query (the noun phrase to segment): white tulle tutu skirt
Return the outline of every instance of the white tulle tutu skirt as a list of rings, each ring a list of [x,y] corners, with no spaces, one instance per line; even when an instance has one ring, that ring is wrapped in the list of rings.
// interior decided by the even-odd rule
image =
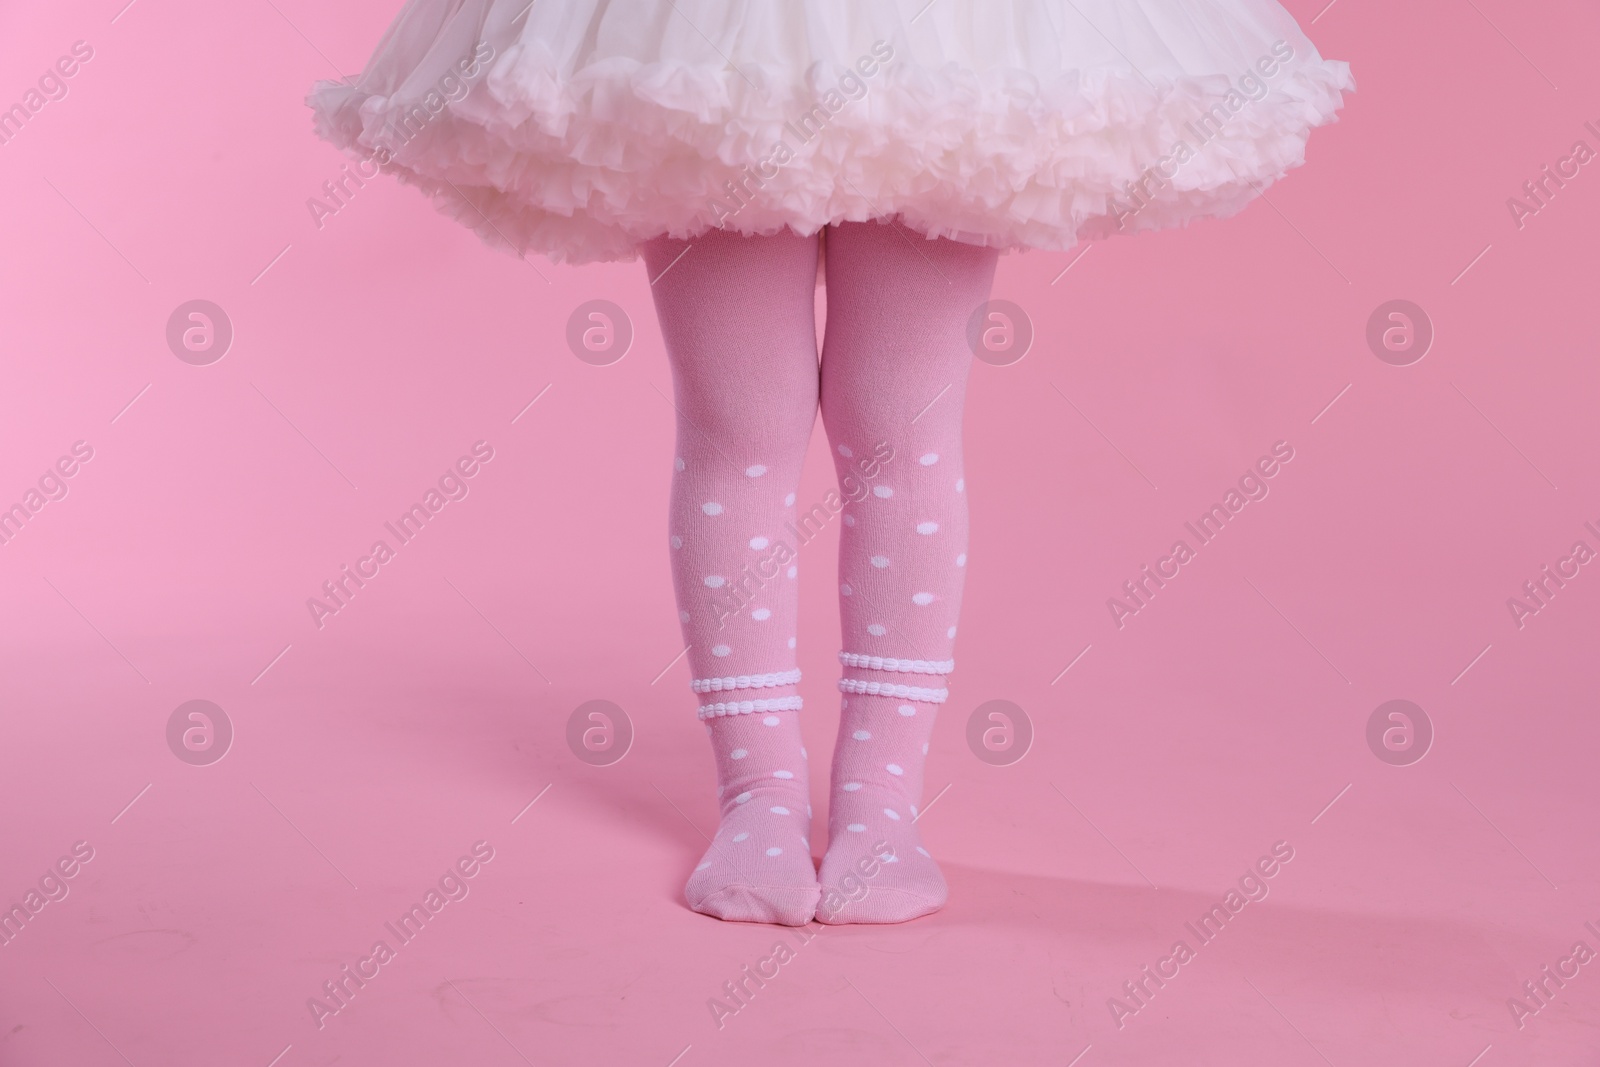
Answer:
[[[921,234],[1004,248],[1066,249],[1085,238],[1171,226],[1237,212],[1263,187],[1303,162],[1310,129],[1332,121],[1353,81],[1346,63],[1324,59],[1274,0],[479,0],[408,0],[354,85],[320,81],[308,96],[319,134],[358,158],[352,170],[371,178],[379,169],[423,189],[446,211],[494,245],[574,263],[632,258],[640,241],[662,235],[692,237],[718,226],[749,234],[812,233],[831,223],[893,217]]]

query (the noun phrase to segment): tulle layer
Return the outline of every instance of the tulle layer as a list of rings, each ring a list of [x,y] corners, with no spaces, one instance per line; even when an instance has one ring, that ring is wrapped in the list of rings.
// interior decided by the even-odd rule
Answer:
[[[1310,130],[1332,121],[1353,81],[1345,63],[1323,59],[1274,3],[1213,4],[1210,21],[1188,26],[1184,40],[1153,17],[1116,40],[1038,42],[1040,30],[1070,36],[1049,11],[1067,0],[986,0],[974,17],[988,23],[999,9],[1031,9],[980,49],[949,43],[960,22],[917,28],[893,0],[856,0],[881,18],[817,11],[842,0],[812,3],[797,26],[757,25],[740,0],[696,0],[697,13],[714,28],[695,40],[652,28],[646,15],[663,5],[635,0],[626,38],[605,31],[623,3],[541,1],[530,19],[523,0],[410,0],[355,85],[319,82],[308,97],[320,136],[432,196],[438,207],[501,248],[573,263],[634,258],[639,242],[662,234],[690,238],[720,225],[746,234],[812,233],[830,223],[892,217],[923,234],[1002,248],[1067,249],[1083,239],[1166,227],[1237,212],[1263,188],[1303,162]],[[947,9],[981,0],[939,0]],[[661,9],[669,20],[688,0]]]

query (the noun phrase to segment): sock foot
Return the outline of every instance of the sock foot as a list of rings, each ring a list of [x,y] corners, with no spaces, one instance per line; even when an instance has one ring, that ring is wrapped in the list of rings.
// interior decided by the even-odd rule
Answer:
[[[948,899],[947,882],[921,840],[916,824],[924,761],[936,711],[932,704],[874,696],[851,696],[845,703],[833,761],[828,847],[819,872],[821,891],[816,920],[830,925],[903,922],[941,909]]]
[[[836,826],[819,872],[820,894],[815,920],[828,925],[901,923],[937,911],[948,901],[948,886],[938,866],[921,841],[904,799],[865,788],[834,800],[836,815],[830,814],[830,826]],[[888,817],[887,811],[894,811],[899,820]]]
[[[749,885],[734,883],[716,888],[702,898],[696,899],[691,889],[689,902],[692,910],[723,920],[796,926],[804,926],[812,920],[818,906],[820,891],[818,886]]]
[[[808,773],[795,713],[741,714],[706,721],[717,761],[721,818],[717,834],[686,884],[685,897],[691,909],[720,919],[799,926],[810,921],[816,909],[819,890],[809,844],[811,810],[807,793]]]

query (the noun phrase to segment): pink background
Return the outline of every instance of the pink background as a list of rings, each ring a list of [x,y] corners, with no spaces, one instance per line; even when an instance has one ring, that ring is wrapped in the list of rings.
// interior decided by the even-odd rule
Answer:
[[[1020,364],[976,367],[967,427],[974,545],[952,697],[934,739],[924,833],[953,886],[947,910],[903,927],[826,929],[719,1031],[705,1002],[788,933],[689,913],[680,889],[716,819],[710,760],[686,684],[663,542],[672,424],[669,378],[639,264],[571,270],[499,256],[392,181],[372,183],[319,231],[305,205],[343,160],[311,135],[301,98],[312,79],[357,72],[396,4],[96,0],[0,10],[0,101],[12,102],[80,38],[95,55],[0,154],[6,230],[0,253],[0,504],[10,505],[80,439],[95,455],[0,553],[5,741],[0,747],[0,902],[15,902],[80,839],[95,856],[0,954],[0,1065],[623,1064],[844,1063],[1581,1065],[1600,1054],[1600,961],[1589,965],[1519,1030],[1506,1002],[1600,923],[1594,692],[1600,577],[1590,565],[1519,631],[1505,601],[1600,521],[1593,281],[1600,177],[1592,163],[1519,231],[1505,202],[1600,119],[1593,4],[1372,3],[1289,2],[1323,54],[1351,61],[1360,86],[1338,124],[1314,135],[1309,164],[1233,221],[1002,262],[996,295],[1028,310],[1039,338]],[[1119,631],[1105,601],[1280,438],[1296,458],[1150,605]],[[496,850],[470,888],[319,1031],[305,1003],[479,839]],[[320,632],[304,604],[478,439],[496,458]],[[1107,1003],[1278,840],[1296,850],[1271,887],[1119,1030]],[[807,743],[825,752],[835,724],[832,538],[806,548],[802,646]],[[634,348],[612,367],[582,364],[563,340],[571,310],[596,297],[618,302],[637,326]],[[1420,303],[1438,332],[1427,358],[1404,368],[1380,363],[1363,340],[1373,308],[1396,297]],[[996,697],[1022,705],[1038,736],[1020,763],[986,766],[964,743],[971,710]],[[564,743],[567,716],[595,697],[621,704],[637,734],[620,763],[586,766]],[[1419,703],[1438,735],[1423,761],[1391,767],[1366,747],[1367,717],[1395,697]],[[164,342],[172,309],[198,297],[223,306],[237,334],[220,363],[188,366]],[[225,708],[237,734],[221,762],[192,767],[166,746],[172,709],[197,697]],[[832,482],[819,432],[801,496],[819,499]]]

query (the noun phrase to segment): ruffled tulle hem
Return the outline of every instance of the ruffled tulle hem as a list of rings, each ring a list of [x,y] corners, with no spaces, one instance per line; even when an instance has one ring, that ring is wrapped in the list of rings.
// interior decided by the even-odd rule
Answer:
[[[1108,68],[1074,71],[1046,80],[1024,71],[886,65],[858,98],[827,96],[817,70],[795,80],[806,92],[787,91],[696,65],[611,58],[559,79],[536,44],[517,43],[493,61],[459,99],[370,91],[359,86],[320,81],[307,98],[320,137],[424,192],[446,213],[501,249],[571,263],[633,259],[641,241],[664,235],[690,239],[718,226],[746,234],[813,233],[831,223],[896,217],[916,232],[985,246],[1066,250],[1082,240],[1170,227],[1234,213],[1304,159],[1311,129],[1334,121],[1344,92],[1355,89],[1347,64],[1310,54],[1253,83],[1254,100],[1224,74],[1152,80]]]

